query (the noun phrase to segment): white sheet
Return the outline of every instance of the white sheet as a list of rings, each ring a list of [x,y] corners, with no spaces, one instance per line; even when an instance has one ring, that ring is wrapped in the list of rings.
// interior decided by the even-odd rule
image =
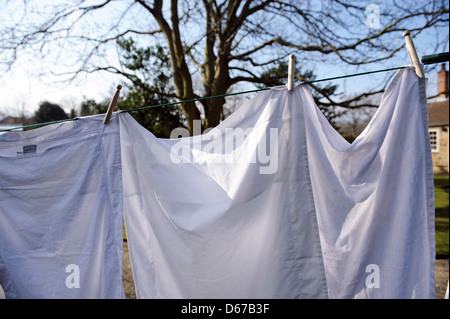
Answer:
[[[303,113],[302,108],[292,102],[299,93],[289,93],[284,87],[261,93],[243,106],[213,130],[203,135],[178,139],[158,139],[142,127],[128,114],[120,114],[123,173],[125,222],[137,298],[327,298],[327,291],[312,191],[308,168]]]
[[[298,84],[291,93],[282,87],[263,92],[245,104],[216,128],[204,135],[179,139],[158,139],[138,124],[128,113],[114,114],[108,126],[102,125],[103,116],[86,117],[74,122],[52,125],[32,131],[0,134],[0,282],[8,298],[123,298],[122,271],[122,198],[137,298],[434,298],[434,270],[435,254],[433,173],[429,138],[424,80],[418,79],[411,67],[398,72],[386,91],[378,111],[365,131],[350,145],[329,124],[317,108],[307,86]]]
[[[435,263],[434,191],[431,153],[428,132],[427,107],[425,89],[425,80],[417,77],[412,66],[397,72],[384,94],[380,107],[365,131],[351,144],[345,141],[331,126],[317,108],[307,87],[300,87],[299,106],[305,108],[305,113],[309,160],[328,287],[329,298],[435,298],[434,268]]]
[[[103,116],[93,116],[61,124],[55,124],[29,131],[0,133],[0,282],[8,298],[125,298],[122,280],[122,196],[119,130],[118,121],[113,121],[107,126],[102,124]]]

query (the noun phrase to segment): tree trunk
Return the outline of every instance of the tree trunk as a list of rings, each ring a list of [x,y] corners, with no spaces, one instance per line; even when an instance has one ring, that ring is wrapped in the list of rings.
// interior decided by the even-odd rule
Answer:
[[[178,0],[171,0],[171,19],[172,29],[164,17],[162,11],[162,0],[155,0],[153,8],[149,7],[145,2],[139,1],[142,5],[150,11],[158,23],[168,43],[171,62],[172,72],[176,94],[181,100],[189,100],[195,97],[193,88],[191,75],[186,62],[179,27],[178,4]],[[193,101],[188,103],[182,103],[181,108],[186,118],[190,135],[194,135],[193,121],[200,118],[200,113]]]

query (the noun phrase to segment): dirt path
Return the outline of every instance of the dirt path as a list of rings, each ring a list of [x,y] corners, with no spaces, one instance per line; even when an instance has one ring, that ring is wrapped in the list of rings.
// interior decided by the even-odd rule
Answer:
[[[449,257],[447,256],[444,258],[438,258],[436,261],[435,275],[436,285],[436,299],[444,299],[448,283],[449,277]]]
[[[124,241],[123,248],[123,283],[125,291],[126,297],[128,299],[136,299],[135,289],[134,284],[129,256],[128,246],[126,241]]]

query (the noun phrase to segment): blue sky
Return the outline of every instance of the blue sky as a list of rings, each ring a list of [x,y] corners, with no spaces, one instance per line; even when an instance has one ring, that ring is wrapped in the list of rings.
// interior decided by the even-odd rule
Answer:
[[[79,108],[80,102],[87,98],[100,101],[109,99],[114,93],[117,84],[122,83],[122,79],[107,73],[96,73],[88,75],[82,75],[72,82],[57,83],[52,76],[39,76],[46,67],[51,68],[55,60],[62,65],[70,63],[73,52],[67,52],[67,56],[58,56],[48,61],[43,61],[33,57],[33,52],[26,52],[16,65],[1,78],[2,84],[0,91],[2,98],[0,102],[0,113],[17,116],[23,111],[30,114],[37,108],[39,103],[45,100],[59,104],[64,107],[67,112],[72,108]],[[364,66],[354,67],[332,58],[324,62],[298,61],[308,69],[313,68],[318,79],[365,71],[406,65],[411,64],[406,48],[392,59]],[[333,84],[338,84],[340,91],[349,94],[361,93],[388,82],[390,77],[394,72],[370,75],[334,81]],[[414,40],[419,57],[435,53],[434,41],[436,37],[435,30],[419,34]],[[436,94],[436,71],[440,66],[426,67],[426,75],[429,79],[428,96]],[[0,5],[0,18],[11,17],[13,13],[2,10],[5,5]],[[448,30],[443,29],[439,31],[439,37],[447,37],[447,43],[444,51],[448,51]],[[245,90],[254,88],[253,84],[243,84],[234,90]],[[393,41],[404,42],[402,33]],[[111,59],[115,59],[116,52],[113,50],[107,54],[111,54]],[[52,3],[46,0],[39,3]],[[383,28],[383,22],[380,18],[380,24]],[[78,48],[74,47],[74,52]]]

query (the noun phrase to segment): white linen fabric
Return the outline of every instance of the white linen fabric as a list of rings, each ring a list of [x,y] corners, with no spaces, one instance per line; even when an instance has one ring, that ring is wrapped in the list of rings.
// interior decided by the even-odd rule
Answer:
[[[66,123],[52,125],[29,131],[0,133],[0,283],[9,298],[125,298],[122,280],[122,219],[122,195],[119,128],[117,119],[106,126],[102,124],[103,116],[93,116]]]
[[[103,116],[85,117],[76,121],[46,126],[32,131],[0,133],[0,281],[7,298],[124,298],[122,279],[122,218],[124,214],[137,298],[434,298],[435,235],[434,230],[434,188],[424,80],[417,77],[412,66],[397,72],[384,94],[380,107],[363,133],[352,143],[348,143],[332,127],[317,107],[307,86],[297,84],[292,91],[279,87],[262,92],[242,106],[217,127],[202,135],[177,139],[158,139],[141,126],[127,113],[114,113],[108,125],[102,125]]]
[[[425,88],[425,79],[418,78],[412,66],[398,71],[385,92],[378,110],[368,126],[351,145],[331,126],[317,107],[307,87],[301,86],[298,107],[304,108],[305,112],[309,164],[317,213],[328,288],[329,298],[435,298],[434,268],[435,264],[434,193],[432,161],[428,130],[427,106]]]
[[[236,111],[216,128],[202,135],[177,139],[158,139],[142,127],[127,113],[120,114],[125,223],[137,298],[327,298],[327,290],[312,191],[308,168],[303,111],[293,100],[299,93],[290,93],[284,88],[275,88],[259,94]]]

